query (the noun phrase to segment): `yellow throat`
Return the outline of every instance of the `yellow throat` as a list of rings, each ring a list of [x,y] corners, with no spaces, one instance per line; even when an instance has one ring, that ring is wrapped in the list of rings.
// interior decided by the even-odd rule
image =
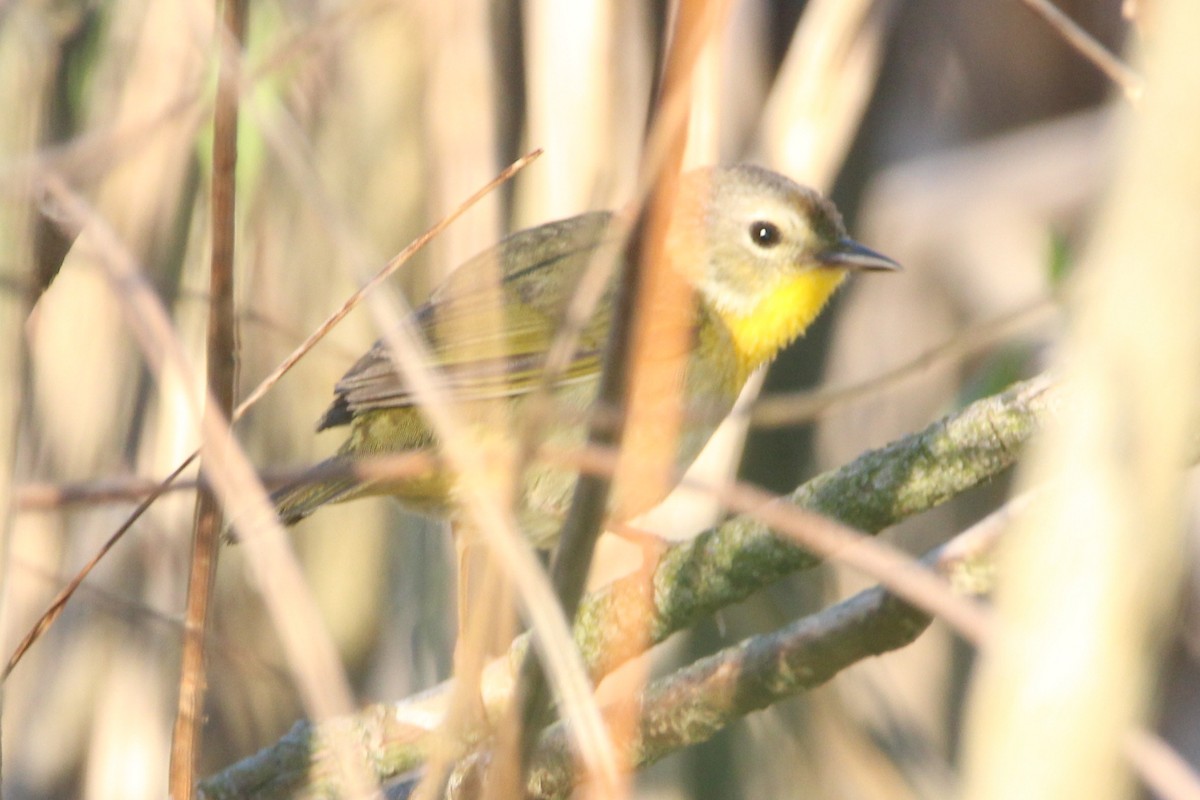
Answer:
[[[746,375],[775,356],[782,349],[803,333],[817,316],[832,294],[844,279],[847,271],[840,269],[818,268],[805,271],[782,282],[745,313],[721,313],[722,317],[731,333],[737,353],[739,372]]]

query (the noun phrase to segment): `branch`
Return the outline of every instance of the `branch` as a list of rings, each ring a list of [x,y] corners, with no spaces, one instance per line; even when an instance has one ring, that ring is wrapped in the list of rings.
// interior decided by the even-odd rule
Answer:
[[[932,616],[877,586],[770,633],[751,637],[650,684],[626,714],[635,714],[641,724],[634,739],[626,744],[628,762],[638,768],[650,765],[670,753],[708,740],[723,728],[753,712],[827,682],[840,671],[866,658],[896,650],[913,642],[931,623]],[[1028,497],[1018,498],[926,555],[920,562],[951,582],[960,594],[976,596],[991,590],[990,581],[962,580],[964,573],[978,573],[980,562],[988,562],[996,543],[1014,515],[1028,506]],[[528,786],[529,795],[536,798],[564,797],[578,781],[568,732],[561,722],[550,727],[543,736],[535,756]],[[605,709],[605,718],[613,716],[613,709]]]
[[[911,436],[865,454],[845,466],[812,479],[790,496],[790,501],[803,509],[827,515],[863,531],[875,532],[942,503],[961,492],[989,480],[1014,463],[1022,448],[1061,399],[1046,376],[1017,384],[1002,394],[980,400]],[[594,681],[639,653],[626,645],[620,632],[630,625],[645,625],[655,643],[719,608],[732,604],[789,574],[814,566],[818,559],[774,537],[765,526],[746,517],[736,517],[688,542],[669,547],[649,583],[635,576],[620,580],[583,599],[574,634]],[[361,743],[380,780],[388,780],[421,766],[450,688],[445,684],[420,696],[393,704],[370,706],[358,714],[316,727],[301,721],[279,742],[201,783],[201,795],[210,798],[268,798],[325,796],[334,789],[328,785],[328,742],[350,730]],[[483,692],[489,707],[506,704],[511,686],[510,664],[517,664],[528,643],[525,635],[515,642],[508,657],[489,668],[489,677],[505,673]],[[704,662],[698,662],[683,672],[696,675]],[[848,663],[872,653],[847,653]],[[552,734],[547,733],[542,748],[553,747]],[[661,689],[657,683],[647,690],[648,699]],[[902,633],[894,646],[904,645]]]
[[[1021,446],[1034,434],[1044,413],[1057,396],[1046,376],[1015,385],[1001,395],[985,398],[913,435],[861,456],[849,464],[811,479],[787,499],[801,509],[827,516],[861,531],[873,533],[937,506],[964,491],[989,480],[1015,462]],[[732,605],[785,576],[817,566],[820,559],[777,538],[762,522],[740,515],[680,545],[669,548],[658,565],[649,588],[639,576],[625,577],[592,594],[582,606],[576,621],[576,638],[593,680],[597,680],[639,653],[631,651],[620,632],[629,626],[646,625],[655,644],[724,606]]]

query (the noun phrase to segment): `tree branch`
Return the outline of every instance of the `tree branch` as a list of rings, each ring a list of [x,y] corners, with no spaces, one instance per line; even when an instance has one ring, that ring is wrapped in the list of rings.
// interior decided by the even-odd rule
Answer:
[[[912,643],[932,622],[931,616],[878,585],[766,635],[751,637],[650,684],[638,700],[636,711],[641,723],[638,739],[628,744],[627,759],[636,767],[648,766],[673,751],[706,741],[723,728],[750,713],[827,682],[839,672],[865,658],[893,651]],[[981,596],[992,590],[990,562],[996,544],[1015,516],[1028,509],[1032,497],[1028,493],[1013,500],[922,558],[921,563],[948,581],[961,596]],[[530,795],[537,798],[564,796],[577,781],[567,733],[559,722],[543,735],[528,785]]]
[[[872,533],[941,504],[965,490],[988,481],[1013,464],[1023,446],[1062,399],[1044,375],[978,401],[915,434],[863,455],[847,465],[811,479],[787,499],[796,505]],[[630,625],[645,626],[655,643],[718,609],[737,602],[788,575],[817,565],[819,559],[775,537],[764,525],[746,517],[735,517],[690,541],[668,548],[649,582],[638,576],[625,577],[583,599],[574,633],[592,677],[597,680],[640,652],[627,646],[621,632]],[[449,686],[444,685],[413,699],[369,707],[356,715],[317,727],[301,721],[278,743],[202,782],[201,796],[211,798],[267,798],[328,796],[328,741],[349,731],[361,742],[380,780],[389,780],[421,765]],[[790,660],[787,667],[798,676],[808,671],[817,683],[860,658],[905,645],[924,628],[923,614],[892,598],[855,599],[744,645],[755,659],[787,640],[835,665],[830,673]],[[703,684],[720,653],[681,670],[674,689],[660,681],[647,688],[642,704],[661,721],[669,713],[686,714],[687,708],[669,706],[689,682]],[[856,648],[833,644],[816,635],[826,625],[877,624],[873,615],[887,612],[897,629],[881,632]],[[556,787],[564,780],[550,771],[555,744],[553,727],[544,737],[531,781],[537,786]],[[507,703],[511,674],[506,685],[484,689],[489,705]],[[660,758],[665,742],[650,739],[635,764]],[[528,645],[523,635],[497,669],[507,672]]]
[[[1044,413],[1057,396],[1046,376],[1017,384],[1001,394],[981,400],[915,434],[864,454],[845,466],[812,478],[787,498],[796,507],[832,518],[861,531],[873,533],[937,506],[964,491],[991,479],[1016,461],[1021,446],[1035,432]],[[745,516],[737,516],[687,542],[668,549],[655,570],[651,588],[638,576],[625,577],[593,593],[581,606],[574,633],[592,677],[596,681],[639,653],[631,652],[620,632],[630,625],[647,625],[654,644],[718,609],[733,604],[785,576],[816,566],[821,560],[775,536],[763,523]]]

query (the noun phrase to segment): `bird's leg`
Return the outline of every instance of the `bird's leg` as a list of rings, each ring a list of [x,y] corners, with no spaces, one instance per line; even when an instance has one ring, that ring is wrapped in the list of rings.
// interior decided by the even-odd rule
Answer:
[[[454,651],[454,673],[462,721],[472,727],[487,724],[487,712],[483,701],[481,684],[483,669],[489,659],[504,650],[512,639],[515,620],[511,611],[511,586],[485,548],[469,531],[457,530],[454,537],[457,563],[457,635]]]
[[[508,583],[496,566],[488,561],[486,551],[467,525],[452,525],[456,559],[457,630],[453,658],[454,682],[442,725],[427,759],[423,784],[443,789],[433,790],[440,797],[455,765],[471,745],[487,735],[490,725],[483,697],[482,681],[485,663],[496,648],[497,637],[508,631],[503,623],[512,621],[512,616],[504,617],[510,607]]]

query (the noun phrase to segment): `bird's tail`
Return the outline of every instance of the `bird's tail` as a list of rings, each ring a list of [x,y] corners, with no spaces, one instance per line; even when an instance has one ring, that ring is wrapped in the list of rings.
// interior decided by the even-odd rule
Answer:
[[[326,473],[325,477],[303,478],[283,486],[271,493],[270,497],[282,522],[286,525],[292,525],[306,517],[322,505],[347,500],[362,494],[364,490],[363,482],[344,469],[352,461],[348,456],[335,455],[316,466],[312,472],[319,474]]]

